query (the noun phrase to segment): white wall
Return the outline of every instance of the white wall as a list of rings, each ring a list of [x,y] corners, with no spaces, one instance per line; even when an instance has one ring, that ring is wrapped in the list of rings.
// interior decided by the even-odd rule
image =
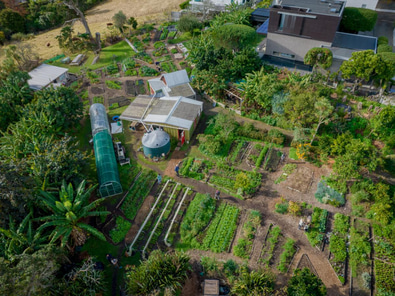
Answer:
[[[364,4],[365,5],[367,5],[363,8],[372,9],[370,10],[375,10],[376,6],[377,6],[378,0],[347,0],[346,3],[346,7],[353,7],[362,8]]]

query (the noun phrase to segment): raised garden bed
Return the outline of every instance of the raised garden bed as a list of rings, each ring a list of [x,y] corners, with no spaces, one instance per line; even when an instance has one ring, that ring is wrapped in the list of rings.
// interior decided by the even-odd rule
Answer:
[[[202,249],[206,250],[210,250],[217,253],[222,252],[228,252],[230,248],[230,244],[233,238],[235,231],[237,227],[237,222],[239,214],[239,209],[226,203],[222,203],[218,209],[213,220],[207,230],[201,246]]]
[[[253,242],[255,238],[255,234],[261,222],[261,216],[260,212],[253,210],[249,212],[246,220],[242,227],[242,235],[237,242],[233,249],[234,255],[245,259],[249,259],[251,254]]]
[[[230,167],[226,165],[218,164],[215,171],[209,179],[209,184],[211,184],[218,188],[219,187],[227,191],[237,197],[242,198],[251,196],[258,190],[261,183],[262,176],[260,173],[240,170]]]
[[[127,80],[126,82],[125,80],[126,88],[126,92],[128,95],[135,96],[139,93],[137,91],[136,82],[133,80]]]
[[[283,251],[280,256],[280,260],[277,269],[283,273],[287,272],[294,256],[297,250],[295,243],[295,241],[289,238],[288,238],[285,243],[282,247]]]
[[[213,166],[209,161],[198,159],[196,159],[192,157],[188,157],[183,160],[182,165],[180,172],[181,175],[185,177],[189,177],[198,180],[205,180],[209,169]]]
[[[168,73],[174,72],[178,70],[174,63],[170,61],[166,61],[168,62],[162,62],[161,65],[162,70]]]
[[[214,215],[216,208],[216,203],[214,199],[209,196],[211,195],[197,193],[187,209],[185,216],[182,221],[180,228],[180,240],[182,244],[190,245],[193,247],[198,247],[199,244],[196,238],[207,226],[211,220]]]
[[[370,296],[373,281],[371,280],[372,275],[371,254],[372,249],[370,240],[371,234],[370,226],[365,222],[358,220],[354,219],[350,234],[350,247],[349,251],[350,265],[350,270],[352,278],[352,295],[365,296]]]
[[[322,249],[321,245],[323,241],[325,234],[328,215],[328,211],[327,210],[316,207],[313,210],[311,222],[310,226],[307,232],[305,232],[308,239],[310,243],[313,247],[318,246]]]
[[[156,175],[154,171],[143,171],[139,178],[136,181],[124,200],[123,205],[122,203],[121,209],[126,217],[131,220],[133,220],[137,214],[146,197],[148,194],[156,179]]]
[[[330,237],[330,241],[329,246],[330,254],[329,261],[338,277],[341,283],[344,284],[346,280],[347,254],[347,249],[348,233],[350,226],[349,217],[339,213],[334,214],[334,222],[332,235]]]
[[[377,224],[373,224],[374,236],[374,268],[376,288],[375,290],[385,292],[385,291],[395,293],[395,283],[394,279],[395,273],[395,244],[391,236],[391,232],[385,230],[385,228]]]
[[[126,235],[131,227],[132,224],[128,221],[123,218],[124,217],[118,216],[117,215],[116,221],[116,225],[109,233],[110,236],[112,240],[115,244],[117,244],[124,240]]]
[[[237,140],[232,143],[232,144],[228,158],[228,162],[234,164],[238,164],[242,162],[247,152],[247,148],[249,144],[249,142],[242,140]]]
[[[271,172],[276,171],[279,163],[281,159],[282,153],[281,151],[270,147],[265,159],[263,168],[268,171]]]
[[[105,82],[106,86],[110,89],[114,89],[121,90],[122,88],[122,82],[118,81],[106,80]]]
[[[261,256],[259,260],[259,262],[260,262],[267,266],[271,266],[275,263],[275,258],[279,257],[281,250],[280,247],[284,243],[285,239],[281,234],[281,229],[277,226],[273,226],[275,225],[271,224],[266,235],[264,247],[262,249]],[[277,249],[278,250],[280,251],[275,254]]]

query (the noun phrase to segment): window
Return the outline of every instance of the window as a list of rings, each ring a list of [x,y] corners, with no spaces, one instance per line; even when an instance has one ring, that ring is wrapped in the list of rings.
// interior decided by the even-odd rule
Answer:
[[[363,5],[360,7],[365,8],[368,6],[366,4],[361,4]]]
[[[280,20],[278,30],[281,31],[282,31],[284,26],[285,20],[287,16],[288,15],[281,14],[280,16]]]

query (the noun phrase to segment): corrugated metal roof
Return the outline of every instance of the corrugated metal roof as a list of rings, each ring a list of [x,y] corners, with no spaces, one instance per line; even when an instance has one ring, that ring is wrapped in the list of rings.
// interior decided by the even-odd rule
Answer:
[[[152,79],[148,80],[150,86],[155,92],[160,90],[165,87],[165,84],[158,78],[154,78],[156,79]]]
[[[170,88],[177,85],[188,83],[190,82],[186,71],[185,69],[174,72],[163,74],[163,76],[165,79],[168,87],[170,87]]]
[[[197,116],[202,112],[203,108],[203,102],[190,99],[183,97],[161,97],[159,101],[146,116],[143,121],[149,123],[168,124],[180,128],[186,129],[190,129]],[[173,106],[170,111],[167,107],[166,109],[170,112],[167,113],[155,110],[157,107],[158,109],[162,106],[169,106],[171,105]]]
[[[376,50],[377,43],[377,39],[378,38],[369,36],[353,34],[348,33],[336,32],[334,40],[331,47],[345,48],[349,49],[364,50]]]
[[[60,67],[44,64],[42,64],[28,73],[30,75],[31,79],[28,80],[28,83],[31,89],[35,90],[39,90],[45,87],[62,75],[68,71],[68,70],[69,69]]]
[[[149,105],[152,98],[150,96],[144,95],[138,95],[134,100],[125,110],[120,117],[120,119],[125,120],[133,121],[134,120],[140,120],[142,116],[143,116],[145,111]]]

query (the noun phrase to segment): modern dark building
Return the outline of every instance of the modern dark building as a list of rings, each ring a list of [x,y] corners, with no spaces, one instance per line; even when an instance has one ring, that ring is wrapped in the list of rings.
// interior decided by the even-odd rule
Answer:
[[[353,52],[370,49],[376,51],[377,47],[377,38],[363,35],[343,33],[338,31],[344,9],[346,5],[346,1],[334,0],[274,0],[272,7],[270,9],[270,15],[267,26],[267,39],[264,59],[279,59],[297,62],[303,62],[304,57],[309,50],[314,47],[325,47],[331,49],[334,59],[341,60],[348,60],[351,56]],[[264,34],[264,24],[257,32],[261,29]]]
[[[303,61],[303,59],[308,50],[314,47],[331,47],[340,23],[343,11],[345,6],[345,2],[334,0],[276,0],[270,10],[270,14],[267,38],[266,50],[265,54],[299,61]]]

